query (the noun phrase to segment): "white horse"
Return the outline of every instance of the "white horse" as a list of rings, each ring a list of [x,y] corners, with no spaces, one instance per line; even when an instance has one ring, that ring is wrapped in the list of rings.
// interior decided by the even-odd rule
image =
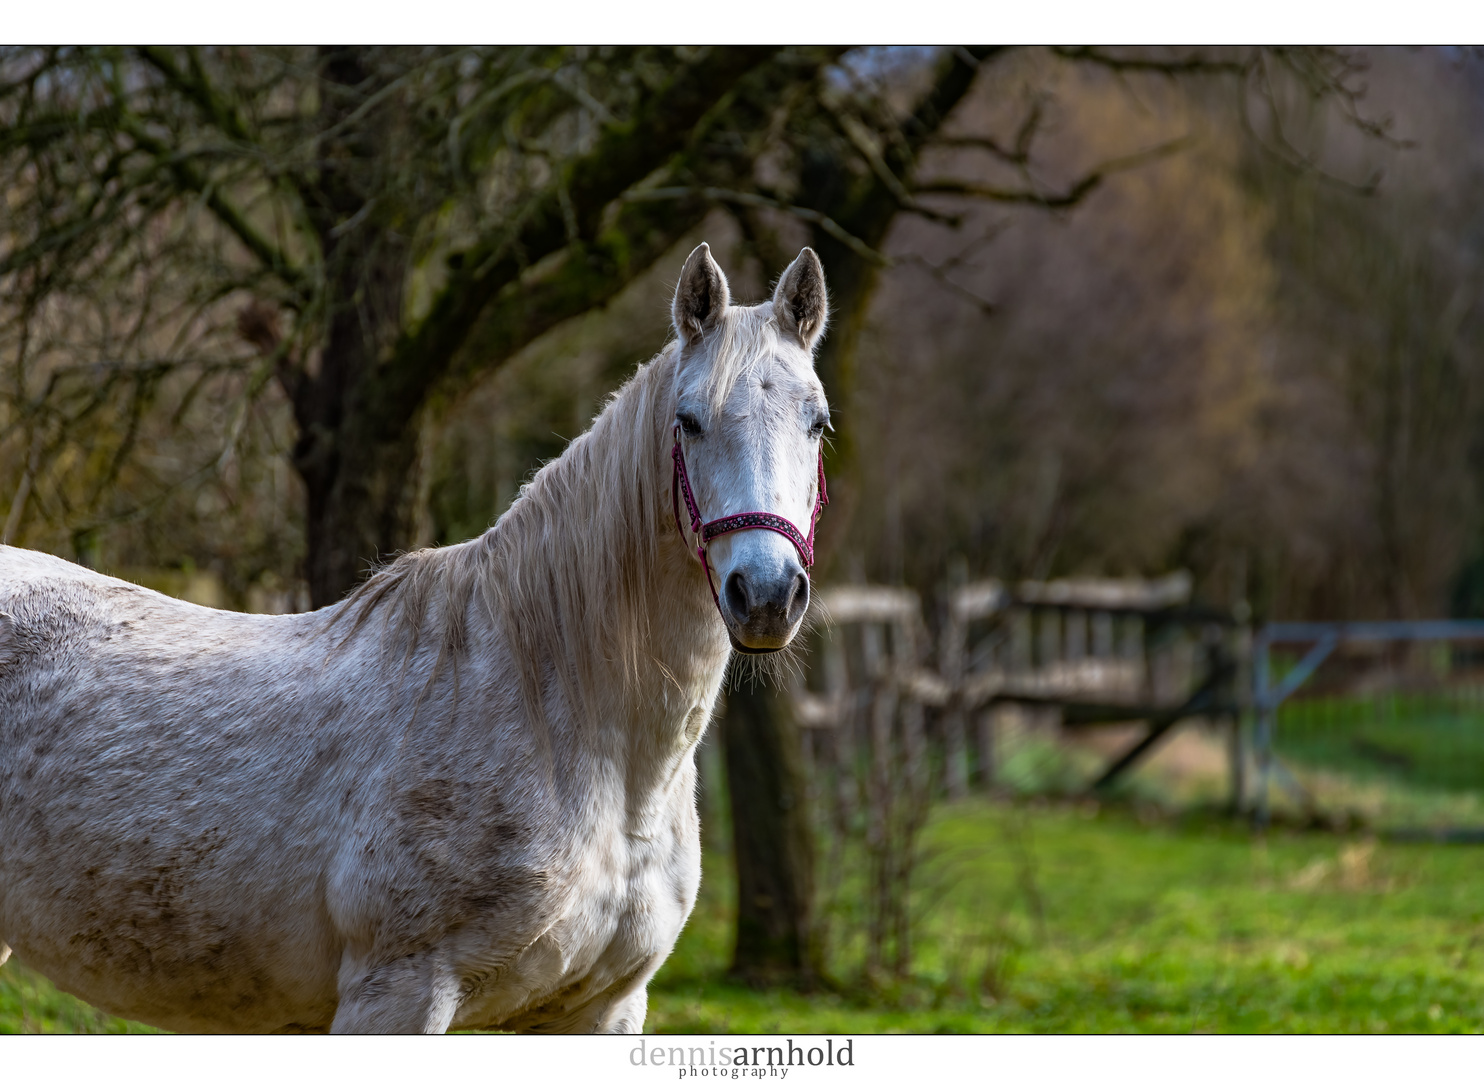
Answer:
[[[670,951],[693,905],[701,871],[693,754],[718,696],[732,643],[754,652],[782,648],[797,631],[809,598],[801,550],[769,523],[717,535],[706,552],[721,593],[715,604],[700,563],[672,520],[673,445],[680,444],[698,512],[715,518],[747,511],[810,529],[820,495],[816,462],[828,408],[811,360],[827,316],[820,261],[806,248],[783,275],[770,303],[731,307],[726,280],[704,243],[686,261],[672,307],[678,337],[612,398],[590,429],[536,475],[502,519],[475,541],[401,556],[337,605],[305,615],[259,616],[203,609],[26,549],[0,547],[0,940],[59,986],[108,1011],[178,1031],[442,1031],[452,1026],[553,1032],[642,1031],[648,981]]]

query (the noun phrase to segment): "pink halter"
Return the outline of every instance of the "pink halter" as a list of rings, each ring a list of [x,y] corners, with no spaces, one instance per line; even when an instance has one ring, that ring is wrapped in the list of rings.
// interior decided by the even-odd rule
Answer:
[[[688,478],[681,441],[681,427],[678,419],[674,426],[672,493],[672,509],[677,529],[683,540],[687,536],[680,520],[679,506],[682,495],[688,512],[695,553],[704,570],[708,584],[719,613],[721,608],[707,556],[707,546],[712,539],[730,532],[754,529],[766,529],[783,535],[795,546],[806,570],[814,564],[814,534],[816,525],[823,508],[828,502],[824,471],[822,445],[818,461],[818,492],[807,537],[802,534],[793,523],[778,515],[756,511],[749,511],[723,517],[704,523],[696,504]]]

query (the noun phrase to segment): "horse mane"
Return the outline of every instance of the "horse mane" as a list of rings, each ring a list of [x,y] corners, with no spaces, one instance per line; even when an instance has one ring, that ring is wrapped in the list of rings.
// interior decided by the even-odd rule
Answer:
[[[588,430],[576,438],[558,458],[544,465],[521,491],[509,509],[482,538],[489,549],[487,611],[503,621],[507,640],[520,668],[523,694],[529,706],[540,709],[542,663],[553,664],[556,676],[575,702],[593,698],[600,669],[617,670],[627,687],[640,676],[648,655],[651,582],[656,570],[661,528],[670,519],[669,484],[660,482],[670,440],[669,419],[675,408],[674,377],[679,348],[673,343],[616,391]]]
[[[669,520],[668,485],[658,484],[656,469],[665,456],[669,437],[668,416],[674,409],[675,342],[671,344],[614,393],[590,428],[535,474],[496,523],[477,538],[455,545],[411,551],[380,568],[338,605],[329,625],[351,620],[345,641],[357,635],[375,611],[383,611],[385,640],[403,647],[403,671],[422,645],[436,641],[437,653],[429,683],[467,650],[471,606],[501,629],[517,665],[526,707],[540,714],[543,683],[552,673],[570,694],[591,699],[600,667],[617,668],[627,684],[640,674],[649,634],[646,598],[655,566],[660,526]]]

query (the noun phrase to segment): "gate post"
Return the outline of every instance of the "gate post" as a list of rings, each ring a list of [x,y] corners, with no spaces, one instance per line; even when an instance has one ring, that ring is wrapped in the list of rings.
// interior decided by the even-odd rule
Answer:
[[[1247,720],[1254,702],[1253,687],[1253,636],[1245,603],[1239,603],[1236,610],[1238,624],[1233,637],[1235,655],[1234,659],[1233,698],[1230,720],[1229,760],[1230,810],[1233,816],[1239,816],[1246,812],[1249,800],[1248,781]]]
[[[1254,825],[1259,831],[1267,829],[1270,815],[1269,796],[1271,774],[1274,708],[1269,696],[1270,660],[1267,636],[1260,632],[1255,636],[1253,654],[1253,701],[1256,719],[1254,737],[1255,764],[1257,773],[1254,806]]]

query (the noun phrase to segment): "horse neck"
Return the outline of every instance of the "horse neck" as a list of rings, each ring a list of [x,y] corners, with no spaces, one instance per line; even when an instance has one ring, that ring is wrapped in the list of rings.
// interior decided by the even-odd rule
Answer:
[[[611,402],[591,428],[537,476],[496,529],[509,571],[501,577],[524,584],[509,589],[503,605],[512,617],[512,638],[524,637],[539,650],[526,661],[550,660],[569,699],[575,694],[579,706],[568,715],[583,740],[635,761],[666,759],[655,747],[674,748],[697,706],[710,710],[731,650],[701,569],[672,523],[668,422],[673,412],[673,355],[668,353],[647,364]],[[543,694],[539,673],[528,663],[526,694]]]

